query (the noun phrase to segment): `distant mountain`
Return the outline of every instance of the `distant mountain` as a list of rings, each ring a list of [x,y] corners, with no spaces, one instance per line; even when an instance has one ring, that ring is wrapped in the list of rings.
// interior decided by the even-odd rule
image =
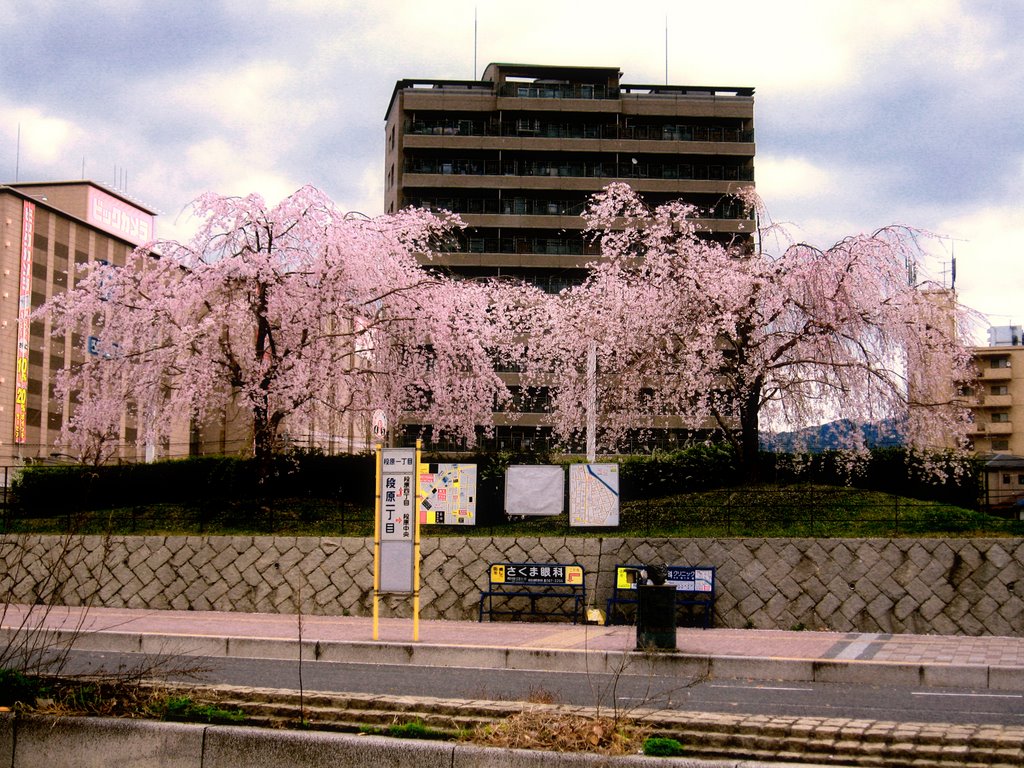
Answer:
[[[846,418],[829,423],[792,432],[784,432],[773,434],[761,434],[761,446],[763,450],[786,452],[808,452],[815,453],[842,448],[845,442],[843,437],[859,429],[867,447],[891,447],[903,445],[902,434],[893,420],[886,420],[880,423],[858,425]]]

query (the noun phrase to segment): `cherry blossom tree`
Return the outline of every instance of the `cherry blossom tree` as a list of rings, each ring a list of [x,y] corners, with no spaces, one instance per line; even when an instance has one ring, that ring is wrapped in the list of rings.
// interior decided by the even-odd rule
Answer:
[[[415,257],[441,245],[459,220],[412,210],[377,218],[343,215],[323,193],[306,186],[271,208],[257,195],[242,198],[204,195],[194,205],[202,224],[190,242],[158,241],[136,250],[127,266],[93,265],[72,290],[54,298],[42,311],[52,313],[54,333],[93,337],[94,353],[62,375],[58,391],[73,393],[73,411],[65,421],[65,441],[82,449],[121,422],[127,402],[136,417],[139,439],[151,444],[167,437],[173,425],[192,419],[200,424],[233,408],[251,415],[253,450],[262,469],[281,447],[283,429],[299,430],[334,413],[365,414],[382,407],[394,423],[410,410],[437,429],[473,440],[476,425],[489,423],[492,406],[508,394],[491,365],[492,348],[505,332],[490,311],[489,285],[454,282],[420,267]]]
[[[718,431],[734,445],[747,479],[755,479],[762,431],[803,428],[843,417],[857,423],[898,423],[906,445],[923,449],[954,447],[966,431],[966,413],[957,400],[957,383],[971,380],[969,353],[957,335],[966,319],[951,294],[916,278],[922,234],[906,228],[888,227],[868,235],[851,236],[825,249],[788,240],[785,231],[772,225],[752,189],[738,194],[752,215],[750,235],[725,245],[701,235],[698,211],[677,201],[649,211],[627,184],[613,184],[594,199],[587,213],[589,232],[602,243],[602,259],[593,265],[585,283],[556,297],[542,320],[549,326],[531,345],[534,384],[555,387],[553,419],[556,433],[569,440],[580,435],[586,410],[586,360],[588,352],[597,359],[596,396],[603,448],[611,449],[630,429],[666,427]],[[854,449],[859,433],[848,436]]]

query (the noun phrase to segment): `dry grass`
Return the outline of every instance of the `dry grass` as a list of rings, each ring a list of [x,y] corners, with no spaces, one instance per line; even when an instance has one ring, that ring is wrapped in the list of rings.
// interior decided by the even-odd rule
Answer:
[[[478,727],[469,736],[470,741],[485,746],[565,752],[590,752],[611,755],[638,754],[641,750],[648,730],[633,721],[608,717],[589,717],[548,710],[528,710],[505,719],[498,724]]]
[[[541,687],[531,687],[528,692],[526,702],[533,704],[554,704],[558,703],[558,696],[553,692]]]
[[[78,715],[131,718],[152,718],[160,714],[167,696],[161,691],[109,680],[97,681],[55,680],[46,685],[32,709],[37,713],[63,716]]]

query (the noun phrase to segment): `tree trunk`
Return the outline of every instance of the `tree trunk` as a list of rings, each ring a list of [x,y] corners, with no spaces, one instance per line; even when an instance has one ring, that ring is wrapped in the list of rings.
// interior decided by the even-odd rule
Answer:
[[[254,455],[256,463],[258,484],[261,488],[265,486],[272,473],[275,448],[275,439],[274,430],[268,417],[267,408],[256,406],[253,411]]]
[[[759,409],[760,411],[761,387],[759,381],[745,394],[740,405],[740,429],[741,435],[740,466],[741,476],[746,484],[758,483],[760,476]]]

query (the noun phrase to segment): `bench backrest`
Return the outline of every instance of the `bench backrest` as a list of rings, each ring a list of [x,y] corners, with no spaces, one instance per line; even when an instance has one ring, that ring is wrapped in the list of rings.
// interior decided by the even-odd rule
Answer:
[[[667,566],[668,572],[667,584],[675,586],[677,591],[692,593],[703,593],[713,596],[715,591],[715,566]],[[645,566],[633,565],[618,565],[616,571],[615,592],[635,590],[640,579],[640,572]]]
[[[498,586],[543,586],[584,588],[584,569],[579,564],[535,563],[496,563],[490,565],[489,582],[491,588]]]

